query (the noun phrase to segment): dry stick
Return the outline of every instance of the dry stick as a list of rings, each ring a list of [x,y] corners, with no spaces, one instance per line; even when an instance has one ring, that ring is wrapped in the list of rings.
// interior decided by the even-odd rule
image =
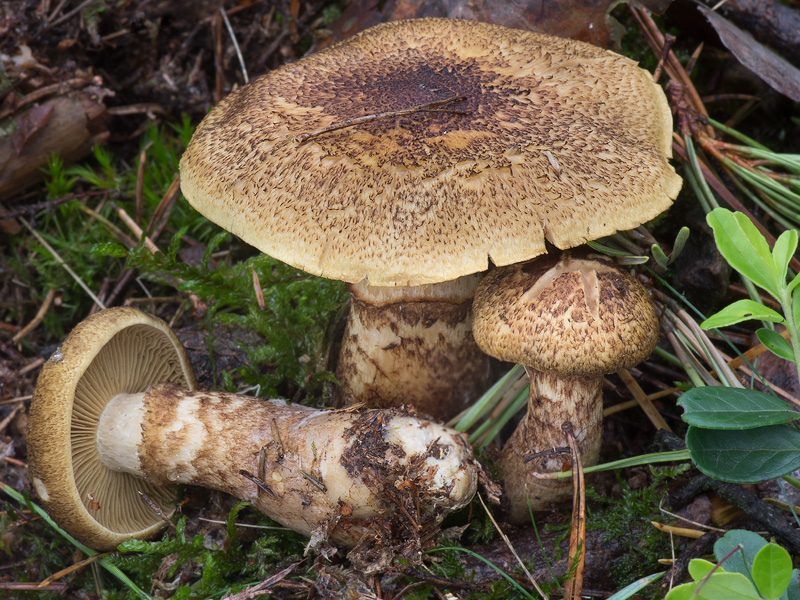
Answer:
[[[107,195],[109,192],[104,190],[86,192],[65,196],[51,200],[25,206],[22,208],[0,214],[0,219],[7,220],[23,216],[32,215],[40,210],[47,209],[50,211],[59,205],[74,199],[83,198],[99,195]]]
[[[111,202],[113,207],[122,221],[135,236],[140,241],[144,235],[144,242],[146,247],[154,254],[159,251],[158,247],[155,244],[148,236],[146,236],[141,228],[127,213],[124,209]]]
[[[171,528],[175,531],[176,525],[171,520],[163,511],[158,504],[141,491],[137,490],[140,500],[155,514]]]
[[[639,385],[631,375],[627,369],[622,368],[617,373],[636,401],[643,410],[651,422],[657,430],[662,429],[671,432],[671,429]]]
[[[0,120],[16,112],[25,105],[35,102],[55,92],[64,93],[67,89],[81,87],[93,83],[92,78],[88,77],[70,79],[63,82],[53,84],[39,88],[23,97],[16,102],[13,109],[6,109],[0,113]]]
[[[23,407],[23,403],[19,401],[19,404],[13,408],[9,414],[0,422],[0,433],[2,433],[8,425],[13,420],[16,415]]]
[[[702,537],[707,532],[694,529],[672,526],[663,524],[656,521],[651,521],[651,524],[660,531],[674,535],[696,539]]]
[[[223,7],[219,7],[219,11],[221,15],[232,41],[240,66],[245,84],[250,82],[242,54],[236,37],[233,29],[229,20],[228,15]]]
[[[296,141],[301,144],[315,137],[321,136],[326,133],[360,124],[399,117],[417,113],[431,112],[440,113],[440,112],[464,115],[469,113],[465,111],[436,108],[444,105],[465,100],[465,96],[458,95],[439,101],[419,105],[409,108],[370,114],[336,123],[313,131],[309,133],[297,136]]]
[[[37,588],[40,589],[51,584],[67,575],[68,575],[93,563],[98,560],[106,557],[112,554],[111,552],[93,555],[55,573],[48,577],[38,584]]]
[[[222,73],[223,69],[222,52],[222,30],[221,17],[217,14],[211,21],[211,28],[214,41],[214,52],[215,80],[214,103],[218,105],[221,100],[223,91],[223,78]]]
[[[29,231],[51,254],[55,259],[69,274],[87,294],[101,309],[105,309],[105,306],[71,268],[40,234],[24,219],[19,219]]]
[[[126,224],[133,234],[140,240],[144,237],[145,246],[154,254],[160,251],[156,245],[131,218],[124,209],[112,203],[113,208],[114,207],[124,224]],[[197,308],[200,304],[198,297],[189,291],[188,297],[194,308]],[[176,280],[179,284],[183,282],[183,280],[177,277]]]
[[[58,14],[62,9],[65,4],[66,4],[67,0],[61,0],[56,7],[50,15],[46,17],[45,22],[48,23],[52,21]]]
[[[664,38],[664,43],[658,63],[652,75],[654,82],[658,82],[665,62],[667,60],[669,52],[676,41],[676,37],[670,34],[666,34]]]
[[[83,2],[73,9],[58,19],[47,24],[40,32],[43,33],[55,26],[56,26],[64,22],[80,12],[95,0],[85,0]]]
[[[147,113],[158,113],[164,115],[168,114],[166,110],[161,104],[155,103],[135,103],[127,105],[110,107],[106,109],[106,113],[110,115],[119,116]]]
[[[223,600],[250,600],[262,595],[271,594],[271,589],[288,576],[302,561],[299,561],[292,564],[258,584],[248,587],[236,594],[223,597]]]
[[[621,402],[604,409],[603,414],[606,417],[640,405],[638,401],[634,399],[629,401]],[[647,395],[646,398],[651,402],[660,398],[675,394],[680,394],[683,390],[677,387],[673,387]]]
[[[14,336],[11,340],[11,344],[16,344],[41,323],[49,309],[56,295],[56,288],[50,288],[42,304],[33,319],[17,333]]]
[[[486,505],[483,500],[481,494],[476,494],[487,515],[488,515],[493,525],[500,535],[506,545],[509,549],[519,565],[534,588],[543,598],[547,598],[547,595],[537,582],[517,553],[506,534],[501,529]]]
[[[257,273],[254,268],[251,267],[253,285],[259,309],[259,310],[264,311],[266,307],[262,289]]]
[[[44,591],[55,591],[64,592],[67,588],[67,584],[62,582],[49,584],[44,587],[40,587],[40,584],[36,582],[0,582],[0,590],[10,590],[23,591],[27,590],[39,592]]]
[[[131,237],[126,234],[119,228],[98,212],[81,203],[77,205],[79,209],[103,225],[118,241],[129,249],[134,247],[136,243]]]
[[[586,544],[585,531],[585,497],[584,474],[578,444],[574,436],[573,427],[570,422],[564,422],[561,427],[566,437],[571,453],[573,474],[578,476],[573,476],[573,507],[569,549],[569,567],[568,572],[572,572],[571,578],[564,583],[565,597],[575,600],[580,600],[582,591],[585,561],[585,548]]]
[[[180,176],[176,175],[169,187],[160,201],[153,214],[147,228],[148,235],[154,239],[158,239],[164,228],[177,198],[178,193],[180,189]]]
[[[181,296],[154,296],[134,298],[129,298],[124,301],[123,306],[131,306],[137,304],[162,303],[177,302],[181,300]]]
[[[688,76],[691,78],[692,72],[701,53],[704,47],[704,42],[700,42],[697,47],[692,54],[684,67],[684,69]],[[704,104],[708,102],[704,99],[702,99]],[[752,96],[753,99],[757,98],[756,96]]]
[[[684,86],[697,112],[707,118],[708,114],[697,91],[688,75],[672,50],[669,50],[667,59],[665,63],[665,68],[672,79],[678,82]],[[658,27],[646,10],[629,7],[643,32],[647,41],[654,53],[658,55],[666,42]],[[713,137],[714,133],[711,126],[707,124],[708,134]]]
[[[37,368],[45,362],[45,358],[39,357],[17,371],[17,375],[23,375]]]
[[[143,190],[146,155],[146,150],[142,150],[139,157],[139,162],[137,170],[137,175],[135,193],[135,220],[137,224],[141,224],[142,216]]]
[[[20,396],[6,400],[0,401],[0,405],[6,405],[25,402],[32,399],[32,395],[23,395],[25,396]]]

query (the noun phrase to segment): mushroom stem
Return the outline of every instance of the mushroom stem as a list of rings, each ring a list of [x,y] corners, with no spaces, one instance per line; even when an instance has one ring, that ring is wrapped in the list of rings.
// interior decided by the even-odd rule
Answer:
[[[418,286],[392,287],[370,286],[363,282],[351,286],[352,303],[338,364],[337,376],[342,383],[339,394],[346,403],[363,403],[371,407],[391,407],[403,404],[414,406],[421,413],[442,421],[454,416],[482,393],[489,383],[489,357],[478,348],[472,334],[472,298],[479,279],[475,274],[447,282]]]
[[[531,479],[531,472],[555,472],[563,470],[568,458],[562,449],[568,444],[560,425],[568,421],[575,425],[575,435],[579,445],[583,466],[595,465],[599,457],[602,438],[603,407],[602,402],[602,374],[579,377],[570,377],[535,371],[529,368],[530,388],[527,413],[505,445],[498,461],[502,475],[504,493],[510,502],[509,521],[520,524],[528,520],[528,503],[533,510],[545,508],[552,502],[563,501],[573,492],[571,480]]]
[[[109,468],[138,476],[159,487],[180,483],[212,488],[251,502],[255,508],[294,530],[309,536],[320,526],[326,528],[328,541],[353,547],[367,531],[371,520],[384,515],[391,509],[389,491],[408,481],[419,495],[414,499],[420,524],[442,521],[445,514],[467,504],[476,490],[477,467],[464,440],[456,432],[431,422],[377,411],[327,411],[228,393],[188,391],[171,384],[155,384],[142,394],[119,394],[109,402],[98,423],[97,442],[101,460]]]

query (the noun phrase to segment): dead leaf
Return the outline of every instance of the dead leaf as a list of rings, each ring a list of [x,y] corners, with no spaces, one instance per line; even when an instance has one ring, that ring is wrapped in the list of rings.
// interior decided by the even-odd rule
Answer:
[[[717,32],[722,42],[733,54],[739,62],[771,86],[775,90],[795,101],[800,101],[800,70],[753,38],[749,33],[740,29],[720,15],[704,7],[697,6]]]
[[[545,0],[387,0],[381,11],[377,0],[356,0],[344,12],[334,25],[331,41],[338,41],[369,27],[392,20],[427,17],[459,18],[482,21],[514,28],[529,30],[582,40],[605,48],[618,47],[624,30],[620,24],[609,15],[609,11],[619,4],[619,0],[567,0],[556,2]],[[663,13],[672,0],[645,0],[637,3],[658,14]]]
[[[48,104],[35,107],[25,113],[17,119],[17,129],[10,135],[12,144],[17,156],[20,156],[26,144],[30,141],[32,137],[44,127],[52,114],[54,107],[52,104]]]

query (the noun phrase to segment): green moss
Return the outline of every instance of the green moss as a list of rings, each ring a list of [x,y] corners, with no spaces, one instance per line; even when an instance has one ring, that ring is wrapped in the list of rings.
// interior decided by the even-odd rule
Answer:
[[[663,520],[663,514],[659,510],[660,503],[666,491],[668,480],[686,469],[688,465],[679,467],[657,468],[650,467],[652,480],[647,486],[634,490],[617,474],[621,492],[618,498],[604,498],[587,489],[587,496],[595,505],[599,504],[601,508],[590,513],[587,518],[587,530],[601,530],[607,539],[614,540],[622,547],[621,557],[608,566],[616,587],[621,588],[639,578],[659,570],[658,559],[671,556],[670,539],[652,526],[651,521]]]

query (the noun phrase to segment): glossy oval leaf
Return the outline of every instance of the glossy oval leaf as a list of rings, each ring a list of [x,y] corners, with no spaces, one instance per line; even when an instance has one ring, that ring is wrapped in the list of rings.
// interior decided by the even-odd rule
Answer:
[[[764,346],[774,354],[779,357],[792,362],[795,360],[794,353],[791,344],[778,333],[776,331],[764,328],[755,331],[759,340]]]
[[[773,543],[769,543],[760,549],[756,555],[752,567],[752,577],[759,592],[769,600],[777,600],[787,589],[792,577],[792,561],[788,552],[782,547]]]
[[[790,583],[785,593],[781,596],[781,600],[800,600],[800,570],[797,569],[793,569],[791,578]]]
[[[743,299],[730,304],[701,323],[701,328],[705,330],[716,328],[726,327],[740,322],[754,319],[759,320],[779,323],[784,321],[783,316],[779,313],[772,309],[752,300],[747,299]]]
[[[691,600],[698,597],[694,595],[694,589],[697,583],[694,582],[690,583],[682,584],[672,588],[665,597],[665,600]]]
[[[790,229],[783,232],[777,239],[773,247],[773,259],[776,270],[784,282],[788,272],[789,264],[798,247],[798,231],[794,229]]]
[[[707,386],[692,389],[682,394],[678,401],[678,405],[684,408],[683,421],[700,428],[732,430],[747,429],[785,423],[800,418],[800,414],[786,402],[775,396],[754,390],[716,386]]]
[[[704,584],[695,584],[695,591],[696,597],[705,600],[762,600],[755,587],[751,581],[745,576],[739,573],[731,573],[725,572],[719,573],[715,572]]]
[[[716,208],[707,215],[707,222],[712,227],[717,247],[728,263],[735,269],[774,296],[777,296],[777,277],[771,252],[765,238],[745,215],[739,212],[735,213],[723,208]]]
[[[773,247],[773,259],[774,265],[781,282],[785,282],[788,271],[789,264],[798,246],[798,234],[797,230],[791,229],[783,232],[777,239]]]
[[[794,279],[788,284],[788,288],[787,288],[790,293],[797,288],[800,284],[800,274],[799,274],[794,277]]]
[[[706,429],[690,426],[687,432],[686,441],[693,462],[705,474],[720,480],[738,483],[756,483],[785,475],[800,467],[800,433],[790,425],[782,424],[736,431],[713,429]]]
[[[737,529],[728,532],[714,544],[714,554],[718,561],[724,560],[723,567],[730,572],[737,572],[746,575],[752,572],[752,563],[758,551],[769,543],[762,536],[750,531]],[[741,546],[741,548],[731,553],[737,546]]]
[[[702,559],[693,559],[689,562],[688,571],[694,581],[700,581],[707,576],[716,565],[708,560]],[[723,572],[726,570],[721,567],[718,567],[715,572]]]

